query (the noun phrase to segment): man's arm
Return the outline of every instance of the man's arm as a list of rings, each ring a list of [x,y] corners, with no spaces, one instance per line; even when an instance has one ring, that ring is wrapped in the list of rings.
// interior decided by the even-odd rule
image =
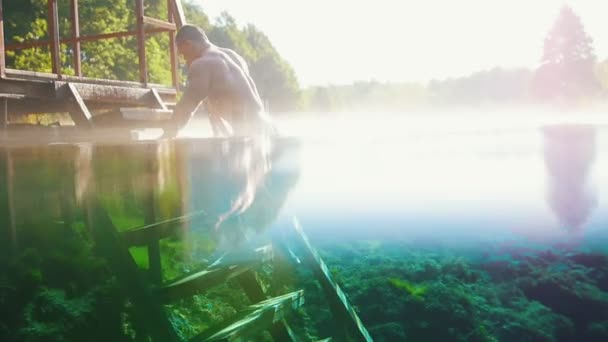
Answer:
[[[190,67],[188,71],[188,81],[181,98],[175,107],[172,119],[165,128],[165,136],[174,137],[179,129],[183,128],[188,122],[201,101],[205,100],[208,96],[211,85],[211,81],[213,69],[208,61],[195,61]]]

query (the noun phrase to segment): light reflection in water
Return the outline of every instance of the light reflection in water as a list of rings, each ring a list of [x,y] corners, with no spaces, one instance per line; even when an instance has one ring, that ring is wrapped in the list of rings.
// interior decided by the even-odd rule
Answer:
[[[545,129],[530,124],[502,129],[494,127],[466,129],[441,126],[433,131],[430,120],[426,129],[401,127],[401,134],[383,136],[379,131],[355,138],[349,136],[332,139],[316,136],[304,144],[302,178],[290,204],[293,213],[298,213],[311,234],[319,239],[331,236],[375,238],[381,237],[413,239],[423,238],[451,243],[469,242],[479,244],[480,240],[500,245],[513,241],[572,246],[575,241],[582,242],[584,231],[607,237],[601,230],[608,220],[606,206],[601,200],[608,188],[608,176],[605,140],[608,133],[604,127],[583,126],[574,124],[550,125]],[[586,240],[600,241],[587,235]]]
[[[597,190],[590,178],[590,172],[596,158],[596,145],[595,128],[590,126],[550,126],[544,128],[543,135],[545,143],[544,158],[547,169],[547,202],[563,227],[572,231],[577,231],[583,228],[597,205]]]

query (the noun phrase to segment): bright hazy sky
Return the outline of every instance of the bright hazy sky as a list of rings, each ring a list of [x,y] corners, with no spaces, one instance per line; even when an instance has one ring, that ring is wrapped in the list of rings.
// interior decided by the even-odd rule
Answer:
[[[302,85],[350,83],[355,80],[406,81],[425,81],[465,75],[495,66],[512,67],[524,66],[533,67],[538,64],[542,51],[543,40],[563,5],[569,4],[581,18],[588,34],[593,38],[596,53],[600,59],[608,58],[608,2],[603,0],[375,0],[197,0],[212,18],[226,10],[236,18],[239,24],[252,23],[266,33],[284,58],[293,66]]]

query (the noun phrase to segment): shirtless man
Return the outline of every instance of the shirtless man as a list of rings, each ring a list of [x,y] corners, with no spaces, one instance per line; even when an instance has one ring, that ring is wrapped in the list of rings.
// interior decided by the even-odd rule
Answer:
[[[208,39],[205,33],[198,27],[191,25],[185,25],[177,32],[176,41],[178,51],[184,58],[188,67],[188,81],[182,97],[175,107],[173,117],[169,124],[165,128],[165,137],[174,137],[179,129],[183,128],[187,124],[195,110],[201,102],[205,102],[213,130],[215,135],[249,135],[275,132],[269,120],[264,112],[264,108],[255,84],[249,74],[246,63],[242,57],[232,50],[215,46]]]

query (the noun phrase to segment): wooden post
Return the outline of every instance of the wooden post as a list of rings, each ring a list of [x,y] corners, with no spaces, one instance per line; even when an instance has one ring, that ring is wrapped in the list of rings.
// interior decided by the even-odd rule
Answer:
[[[98,252],[105,257],[126,294],[130,299],[133,305],[135,328],[146,329],[152,341],[161,341],[166,342],[180,341],[158,297],[152,291],[148,283],[141,277],[137,265],[117,231],[110,217],[93,192],[89,192],[86,199],[88,203],[85,207],[88,211],[85,217],[89,217],[90,229]],[[148,340],[144,334],[139,340]]]
[[[76,76],[82,76],[81,65],[81,45],[79,40],[80,36],[79,17],[78,0],[71,0],[71,11],[72,33],[72,37],[74,40],[73,45],[73,51],[74,55],[73,58],[74,68]]]
[[[136,10],[137,26],[136,30],[137,34],[138,51],[139,61],[139,66],[140,82],[147,86],[148,82],[147,67],[146,55],[145,46],[146,40],[144,24],[144,0],[136,0]]]
[[[158,145],[152,144],[146,154],[144,154],[145,162],[148,166],[147,169],[149,173],[146,184],[144,204],[144,224],[149,225],[157,222],[156,221],[155,198],[154,198],[156,183],[155,179],[158,171],[157,151]],[[162,279],[161,260],[159,239],[154,239],[148,243],[148,255],[149,269],[152,281],[157,285],[161,285]]]
[[[92,120],[92,114],[91,114],[79,93],[75,85],[71,83],[67,83],[65,87],[66,87],[68,93],[68,97],[74,101],[74,105],[70,111],[70,115],[75,124],[80,127],[85,128],[89,128],[93,127]]]
[[[60,79],[62,78],[61,73],[60,45],[59,34],[59,28],[58,11],[57,0],[48,0],[48,21],[49,35],[51,43],[51,51],[52,69],[53,73],[57,75]]]
[[[8,98],[4,97],[0,98],[2,99],[0,111],[1,115],[0,124],[0,128],[5,129],[7,128],[9,123],[8,116]]]
[[[173,87],[179,90],[179,79],[178,70],[177,51],[175,39],[175,32],[169,32],[170,41],[169,42],[170,55],[172,78],[172,83]],[[170,23],[175,23],[175,20],[173,8],[171,5],[172,0],[168,0],[168,19]]]
[[[0,271],[2,268],[2,262],[11,256],[11,239],[9,199],[8,190],[8,148],[0,148],[0,216]]]
[[[173,9],[172,10],[175,20],[178,29],[184,25],[186,24],[186,20],[183,8],[180,0],[169,0],[169,7]]]
[[[16,225],[14,198],[15,194],[14,187],[14,165],[11,151],[7,148],[6,156],[7,172],[6,170],[7,175],[6,179],[7,185],[8,208],[8,212],[11,246],[14,255],[18,249],[19,242],[18,241],[18,235]]]
[[[327,298],[329,306],[333,316],[337,332],[341,335],[339,340],[356,341],[362,341],[367,342],[372,341],[371,337],[369,333],[362,323],[354,309],[339,286],[334,282],[328,268],[315,249],[313,248],[298,221],[294,217],[294,229],[292,232],[293,241],[299,245],[302,255],[304,264],[310,269],[321,286]]]
[[[5,75],[5,69],[6,65],[5,58],[5,52],[4,31],[4,26],[3,15],[4,17],[3,9],[2,0],[0,0],[0,78],[3,78]]]

